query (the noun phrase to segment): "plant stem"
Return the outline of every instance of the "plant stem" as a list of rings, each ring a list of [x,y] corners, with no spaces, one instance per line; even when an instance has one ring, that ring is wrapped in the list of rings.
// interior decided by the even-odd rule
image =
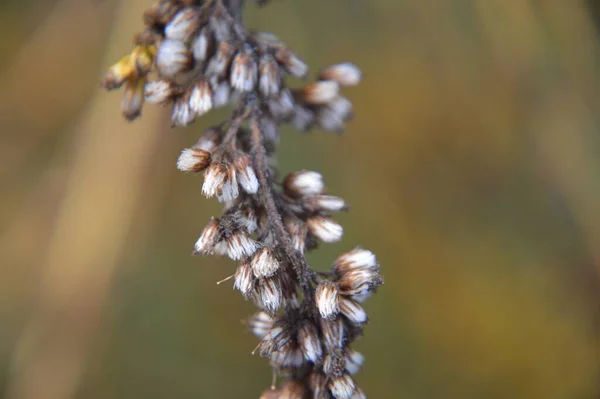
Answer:
[[[291,239],[283,224],[280,212],[278,210],[274,200],[272,184],[267,175],[266,157],[258,118],[255,114],[250,123],[252,146],[252,152],[256,170],[269,222],[273,231],[276,242],[280,246],[292,265],[296,275],[298,282],[302,288],[306,298],[312,298],[314,289],[310,281],[313,281],[315,272],[309,267],[303,254],[298,251],[293,247]]]

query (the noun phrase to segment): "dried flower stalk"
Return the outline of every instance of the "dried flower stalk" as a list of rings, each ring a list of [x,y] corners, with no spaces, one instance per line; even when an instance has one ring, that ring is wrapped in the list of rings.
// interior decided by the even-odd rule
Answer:
[[[125,87],[121,111],[129,121],[139,117],[145,101],[171,106],[173,126],[186,126],[211,109],[233,104],[234,110],[229,120],[206,130],[191,148],[182,150],[176,167],[185,172],[204,173],[202,193],[223,203],[223,214],[206,224],[194,247],[195,254],[223,255],[240,262],[236,272],[226,280],[233,279],[233,286],[261,309],[249,322],[250,330],[261,340],[255,351],[269,359],[275,375],[286,378],[282,386],[265,391],[262,398],[316,398],[357,399],[366,397],[351,377],[362,367],[364,357],[349,347],[360,334],[368,316],[361,305],[383,282],[375,256],[368,250],[357,248],[336,258],[331,273],[317,273],[306,263],[305,252],[316,247],[319,242],[336,242],[342,238],[343,228],[330,217],[332,213],[347,210],[343,198],[325,194],[324,178],[317,172],[304,170],[285,176],[280,192],[275,187],[277,172],[273,165],[281,125],[290,123],[302,132],[315,127],[328,131],[341,131],[352,114],[352,103],[340,94],[341,88],[358,84],[361,79],[361,71],[351,63],[333,65],[322,70],[316,80],[299,89],[288,88],[285,79],[288,75],[304,79],[308,74],[308,66],[275,36],[269,33],[246,31],[242,23],[243,0],[160,0],[144,12],[145,29],[135,37],[133,51],[108,70],[102,85],[109,90]]]

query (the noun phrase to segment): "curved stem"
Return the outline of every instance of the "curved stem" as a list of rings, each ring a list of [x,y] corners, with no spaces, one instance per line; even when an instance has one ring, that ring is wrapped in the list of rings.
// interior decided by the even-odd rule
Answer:
[[[269,222],[273,231],[276,242],[281,248],[292,265],[296,275],[298,282],[303,290],[305,299],[313,297],[313,288],[312,283],[315,273],[309,266],[303,254],[298,251],[293,247],[291,239],[283,224],[281,215],[276,205],[274,200],[272,183],[267,175],[267,171],[265,151],[262,138],[262,133],[259,126],[258,118],[255,114],[250,123],[252,146],[252,153],[259,182]]]

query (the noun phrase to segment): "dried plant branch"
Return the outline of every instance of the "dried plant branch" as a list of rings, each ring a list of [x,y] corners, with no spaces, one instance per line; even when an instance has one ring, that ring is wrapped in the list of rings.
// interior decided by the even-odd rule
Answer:
[[[223,255],[240,262],[235,274],[219,283],[234,278],[234,287],[263,310],[250,318],[250,329],[261,341],[255,351],[269,359],[275,373],[288,379],[279,389],[274,386],[263,394],[264,398],[360,399],[366,396],[351,377],[362,367],[363,357],[349,346],[361,333],[368,316],[360,304],[383,283],[375,256],[369,251],[358,248],[342,255],[336,260],[330,273],[316,273],[307,262],[304,252],[316,248],[318,242],[335,242],[342,238],[343,228],[330,217],[332,213],[347,210],[344,199],[326,194],[322,176],[316,172],[304,170],[285,176],[281,191],[276,188],[276,171],[273,165],[281,125],[289,123],[303,131],[316,127],[330,131],[341,131],[352,114],[352,103],[340,95],[340,88],[357,84],[362,76],[357,67],[347,62],[322,69],[317,80],[299,89],[287,88],[285,78],[288,74],[304,80],[309,69],[289,48],[272,34],[245,31],[242,22],[243,0],[161,0],[145,12],[146,29],[136,37],[137,47],[109,70],[102,84],[108,89],[126,87],[121,111],[130,121],[140,116],[144,101],[171,105],[173,126],[185,126],[213,108],[234,103],[235,109],[228,121],[206,130],[192,147],[183,151],[176,166],[184,172],[204,172],[203,195],[216,198],[225,205],[221,217],[212,219],[202,232],[195,245],[195,253]]]

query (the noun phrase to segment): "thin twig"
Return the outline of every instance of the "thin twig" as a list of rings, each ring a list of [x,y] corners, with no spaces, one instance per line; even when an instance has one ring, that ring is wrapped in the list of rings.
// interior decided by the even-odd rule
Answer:
[[[297,279],[305,294],[305,298],[311,297],[314,290],[311,283],[313,279],[314,272],[307,263],[304,255],[295,250],[288,232],[283,224],[281,215],[276,206],[272,190],[272,184],[266,173],[266,159],[261,130],[260,129],[257,114],[250,121],[251,137],[253,146],[252,151],[256,170],[269,222],[273,230],[275,239],[293,266]]]

